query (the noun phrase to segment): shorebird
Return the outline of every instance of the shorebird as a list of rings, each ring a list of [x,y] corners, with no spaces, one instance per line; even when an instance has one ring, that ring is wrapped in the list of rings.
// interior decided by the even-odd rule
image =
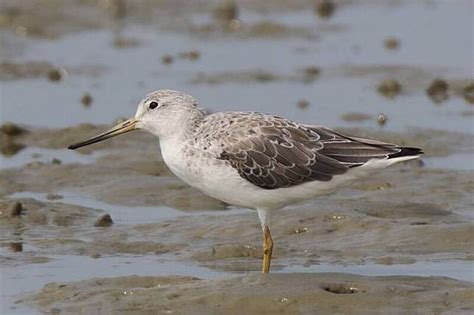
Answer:
[[[333,191],[337,188],[367,174],[395,163],[420,157],[423,153],[420,148],[408,147],[345,135],[321,126],[302,124],[277,116],[256,112],[221,112],[208,115],[195,98],[182,92],[171,90],[158,90],[147,95],[140,101],[135,116],[92,138],[69,146],[68,149],[76,149],[134,130],[143,129],[158,137],[164,162],[177,177],[206,194],[228,204],[257,210],[263,233],[263,254],[262,273],[269,273],[273,247],[273,242],[270,231],[270,214],[274,210]]]

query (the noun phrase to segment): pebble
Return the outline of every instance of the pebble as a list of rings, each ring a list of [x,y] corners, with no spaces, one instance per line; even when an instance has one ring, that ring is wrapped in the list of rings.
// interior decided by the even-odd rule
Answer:
[[[7,213],[12,217],[16,217],[21,215],[23,211],[23,207],[21,203],[19,202],[15,202],[11,204],[10,204],[7,209]]]
[[[233,1],[224,1],[224,2],[220,4],[213,9],[213,16],[216,21],[225,22],[229,22],[238,18],[238,8],[235,2]]]
[[[306,99],[302,99],[297,102],[297,106],[301,109],[306,109],[310,105],[309,101],[305,100]]]
[[[26,130],[23,128],[11,122],[8,122],[0,126],[0,132],[1,132],[8,136],[12,137],[17,136],[23,134]]]
[[[97,220],[94,224],[94,226],[99,227],[109,227],[113,225],[113,221],[110,215],[108,214],[104,214],[104,215],[97,219]]]
[[[23,246],[21,242],[11,242],[9,245],[9,249],[14,252],[22,252],[23,250]]]
[[[318,2],[317,0],[315,7],[315,11],[318,16],[322,18],[327,18],[331,17],[334,13],[336,6],[335,2],[330,0],[319,0]]]
[[[385,125],[387,120],[387,116],[385,114],[381,113],[377,116],[377,121],[379,125],[383,126]]]
[[[62,74],[60,69],[53,69],[48,72],[48,79],[53,82],[57,82],[61,80],[62,78]]]
[[[474,104],[474,82],[469,83],[471,84],[466,85],[463,89],[463,96],[466,102],[470,104]]]
[[[93,100],[92,96],[88,93],[86,93],[82,96],[81,100],[81,104],[82,103],[84,107],[89,107],[91,104]]]
[[[377,89],[379,93],[385,96],[385,97],[393,99],[394,98],[401,92],[402,88],[401,84],[396,80],[394,79],[388,79],[384,80],[379,84]]]
[[[25,148],[25,145],[11,141],[6,141],[6,142],[0,145],[0,149],[2,154],[6,156],[12,156],[16,154],[24,148]]]
[[[394,37],[389,37],[384,40],[384,44],[385,48],[391,50],[395,50],[399,48],[400,44],[400,40]]]
[[[321,73],[321,69],[315,66],[309,66],[304,69],[304,82],[309,83],[309,82],[313,82],[320,74]]]
[[[448,91],[449,87],[448,83],[444,80],[439,78],[434,80],[433,80],[430,85],[426,90],[427,95],[431,98],[432,101],[436,103],[440,103],[445,101],[449,98]]]
[[[171,55],[164,55],[161,60],[162,64],[169,65],[173,63],[174,59]]]

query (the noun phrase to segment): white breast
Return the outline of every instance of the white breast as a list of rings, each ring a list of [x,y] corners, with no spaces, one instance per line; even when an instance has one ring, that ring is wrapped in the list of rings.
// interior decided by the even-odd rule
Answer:
[[[228,165],[223,161],[206,154],[193,153],[175,141],[161,141],[160,143],[163,160],[174,174],[179,178],[191,186],[212,197],[230,204],[250,208],[255,208],[255,198],[262,189],[251,184],[241,177],[235,169]],[[250,198],[245,197],[250,193],[252,193]]]
[[[395,159],[391,160],[379,160],[369,161],[366,165],[350,170],[345,174],[336,176],[329,182],[315,181],[287,188],[268,190],[257,187],[241,177],[233,167],[221,160],[197,150],[194,154],[182,146],[182,142],[166,141],[160,143],[164,161],[175,175],[191,186],[214,198],[221,200],[229,204],[252,209],[276,209],[294,203],[332,192],[336,188],[348,184],[357,178],[365,176],[378,169],[383,168],[400,160]]]
[[[186,156],[183,152],[183,146],[181,142],[168,140],[169,141],[160,141],[161,152],[165,163],[176,176],[185,182],[194,187],[200,183],[202,179],[202,173],[196,164],[192,156]]]

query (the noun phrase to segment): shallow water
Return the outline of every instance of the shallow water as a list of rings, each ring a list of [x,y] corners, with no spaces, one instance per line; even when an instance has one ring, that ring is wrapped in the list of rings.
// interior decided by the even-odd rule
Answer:
[[[23,269],[16,266],[11,267],[5,266],[0,267],[2,276],[2,284],[0,300],[4,314],[14,313],[14,301],[18,299],[19,294],[23,294],[27,291],[32,292],[41,288],[48,283],[55,282],[62,282],[75,281],[97,277],[113,277],[127,275],[142,275],[157,276],[176,275],[191,276],[209,279],[229,276],[229,274],[212,270],[192,264],[188,264],[175,261],[170,257],[169,259],[159,258],[155,256],[141,256],[124,255],[108,257],[102,257],[98,259],[86,256],[66,255],[50,255],[51,261],[41,264],[34,265],[34,268],[29,268]],[[32,311],[27,308],[20,308],[17,313],[23,313],[25,310]]]
[[[153,255],[125,255],[95,258],[85,256],[67,255],[50,255],[51,261],[36,265],[32,268],[21,269],[17,267],[1,266],[2,286],[0,298],[0,304],[6,313],[20,313],[33,311],[21,306],[16,310],[14,301],[27,292],[32,292],[51,282],[62,282],[77,281],[96,277],[101,278],[131,275],[150,276],[161,276],[174,275],[191,276],[206,279],[226,278],[242,272],[222,272],[199,266],[195,264],[178,262],[171,257],[157,257]],[[368,263],[362,265],[320,264],[309,267],[297,266],[288,266],[273,272],[280,273],[344,273],[374,276],[393,276],[397,275],[418,276],[442,276],[467,281],[474,282],[474,271],[472,262],[459,260],[450,260],[446,261],[426,261],[409,264],[400,264],[384,265]]]
[[[116,32],[105,30],[73,34],[54,41],[25,40],[28,49],[13,60],[20,61],[48,61],[58,66],[72,69],[64,81],[56,85],[43,79],[16,80],[2,83],[2,110],[0,120],[45,127],[64,127],[82,122],[95,123],[110,123],[117,117],[126,117],[134,114],[136,104],[145,93],[158,88],[173,88],[186,91],[197,97],[204,106],[214,111],[227,110],[253,110],[274,113],[308,123],[338,126],[346,123],[339,118],[342,113],[357,111],[373,115],[374,119],[358,125],[377,127],[375,118],[381,111],[389,117],[386,129],[399,131],[409,127],[431,128],[474,133],[472,117],[464,117],[460,113],[468,108],[460,97],[452,97],[441,106],[435,106],[425,94],[423,86],[429,85],[429,78],[423,79],[423,71],[430,77],[440,76],[448,78],[462,79],[472,77],[471,48],[469,40],[461,36],[444,36],[440,34],[458,34],[470,28],[471,15],[465,8],[468,2],[458,1],[454,6],[443,1],[432,5],[421,3],[401,6],[377,5],[358,5],[338,12],[338,17],[324,25],[343,26],[341,31],[318,32],[318,38],[313,40],[296,37],[242,39],[234,36],[210,38],[202,38],[154,28],[132,25],[125,28],[122,35],[140,40],[141,46],[125,49],[117,49],[111,45]],[[193,84],[191,80],[201,73],[244,72],[248,70],[260,69],[284,76],[295,76],[302,68],[313,65],[322,68],[322,76],[309,85],[283,79],[265,83],[249,83]],[[379,81],[392,75],[389,71],[376,71],[362,70],[360,75],[353,77],[339,74],[346,66],[363,68],[382,65],[413,68],[411,76],[422,76],[421,82],[411,80],[409,84],[419,85],[416,92],[388,100],[377,93],[376,86]],[[252,22],[259,19],[274,21],[293,27],[304,26],[319,29],[312,12],[299,11],[295,13],[262,16],[243,13],[242,20]],[[170,66],[161,64],[160,57],[166,54],[174,54],[197,49],[202,55],[197,61],[177,60]],[[382,41],[388,36],[397,36],[401,41],[400,50],[386,51]],[[92,95],[93,103],[88,109],[80,105],[80,98],[86,91]],[[296,103],[301,99],[307,99],[311,105],[305,110],[298,109]],[[77,54],[77,47],[82,47],[82,54]],[[27,91],[28,97],[18,97]],[[384,25],[379,28],[372,25]]]
[[[81,154],[71,150],[57,149],[48,149],[30,146],[32,147],[27,147],[13,156],[7,157],[0,155],[0,169],[18,168],[30,163],[50,163],[55,160],[59,163],[94,163],[101,154],[96,152],[88,155]]]
[[[470,152],[466,153],[458,153],[443,157],[433,157],[424,159],[425,166],[429,168],[445,169],[460,170],[474,170],[474,153]]]
[[[457,260],[444,260],[442,261],[425,261],[408,264],[397,264],[385,265],[370,263],[355,265],[320,264],[309,267],[297,266],[290,266],[275,272],[320,272],[324,273],[329,272],[337,272],[358,274],[370,276],[393,276],[397,275],[418,276],[426,276],[424,277],[437,276],[448,277],[465,281],[474,282],[474,265],[471,261]]]
[[[116,205],[108,203],[86,196],[75,193],[65,192],[58,191],[62,198],[56,201],[57,202],[104,210],[111,215],[115,223],[123,225],[129,225],[144,224],[152,222],[184,216],[215,215],[227,215],[252,212],[252,210],[236,208],[229,209],[222,211],[182,211],[166,206],[133,207],[121,205]],[[15,199],[18,198],[32,198],[41,201],[48,201],[47,194],[41,193],[25,192],[21,192],[10,195],[9,198]]]

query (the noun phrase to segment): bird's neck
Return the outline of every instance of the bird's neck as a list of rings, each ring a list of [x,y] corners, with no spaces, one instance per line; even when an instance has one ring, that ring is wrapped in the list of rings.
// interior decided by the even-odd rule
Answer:
[[[185,138],[190,138],[194,137],[195,131],[199,128],[203,121],[206,115],[206,113],[202,110],[197,110],[192,113],[194,114],[187,117],[187,118],[183,128],[184,134],[183,136],[187,137]]]
[[[164,134],[160,135],[160,141],[162,142],[167,141],[165,142],[183,143],[193,138],[195,131],[201,125],[206,115],[205,111],[197,110],[190,113],[188,113],[177,119],[174,125],[169,127],[171,128]]]
[[[175,126],[176,128],[175,132],[171,134],[167,134],[166,136],[160,136],[160,148],[163,159],[166,164],[176,176],[192,186],[195,181],[194,175],[190,174],[186,162],[186,153],[192,143],[193,143],[195,135],[195,131],[199,128],[203,121],[206,114],[202,112],[191,117],[187,115],[187,120],[182,122],[179,126]]]

